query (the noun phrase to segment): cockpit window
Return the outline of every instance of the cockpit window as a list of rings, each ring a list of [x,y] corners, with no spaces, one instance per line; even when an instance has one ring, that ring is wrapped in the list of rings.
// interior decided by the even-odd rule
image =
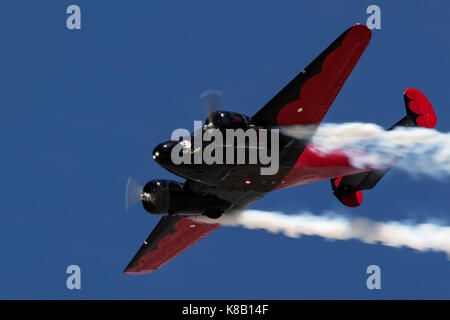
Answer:
[[[210,115],[207,120],[205,124],[204,129],[206,130],[210,128],[218,128],[218,129],[222,128],[237,129],[239,128],[244,129],[248,128],[248,122],[245,116],[237,113],[231,112],[223,112],[219,111]]]

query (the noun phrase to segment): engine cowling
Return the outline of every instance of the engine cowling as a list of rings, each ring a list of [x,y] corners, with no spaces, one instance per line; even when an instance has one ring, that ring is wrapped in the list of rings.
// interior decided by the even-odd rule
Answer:
[[[222,213],[232,205],[224,200],[212,195],[200,195],[184,188],[184,184],[176,181],[168,180],[152,180],[145,185],[140,196],[143,206],[147,212],[154,214],[202,214],[214,212]]]
[[[169,180],[151,180],[144,186],[143,191],[144,196],[145,197],[141,196],[142,203],[146,211],[155,214],[163,214],[168,213],[174,211],[179,200],[182,196],[183,190],[183,184],[175,181]]]

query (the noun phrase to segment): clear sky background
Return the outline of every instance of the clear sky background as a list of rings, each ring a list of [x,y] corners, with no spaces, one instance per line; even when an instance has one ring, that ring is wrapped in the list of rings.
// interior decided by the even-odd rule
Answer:
[[[193,120],[205,120],[199,94],[206,89],[219,89],[224,93],[223,104],[229,110],[252,115],[347,28],[357,22],[366,23],[366,9],[371,3],[381,6],[381,30],[374,30],[371,42],[324,120],[335,123],[354,121],[372,122],[388,127],[404,116],[402,89],[413,86],[428,95],[438,115],[437,130],[450,132],[450,42],[450,3],[446,1],[288,1],[269,4],[261,1],[93,1],[7,0],[0,5],[0,69],[1,143],[0,298],[202,299],[399,298],[450,298],[450,262],[443,252],[419,252],[411,249],[365,244],[358,241],[328,241],[316,236],[294,239],[264,231],[252,231],[241,228],[222,227],[155,273],[143,276],[124,276],[122,271],[160,218],[147,214],[139,205],[127,212],[124,206],[124,191],[127,177],[132,176],[143,183],[154,178],[180,179],[160,168],[150,157],[155,144],[169,139],[173,128],[193,128]],[[363,205],[356,209],[344,208],[332,194],[329,181],[271,193],[251,207],[262,210],[279,210],[292,215],[305,209],[321,214],[329,208],[350,215],[379,220],[408,220],[420,222],[435,218],[450,222],[449,177],[438,181],[422,176],[412,177],[394,168],[373,191],[366,192]],[[66,27],[66,7],[71,4],[80,5],[82,13],[82,31],[69,31]],[[82,273],[82,290],[66,289],[66,267],[72,264],[80,265]],[[381,266],[381,290],[367,290],[366,285],[366,267],[372,264]]]

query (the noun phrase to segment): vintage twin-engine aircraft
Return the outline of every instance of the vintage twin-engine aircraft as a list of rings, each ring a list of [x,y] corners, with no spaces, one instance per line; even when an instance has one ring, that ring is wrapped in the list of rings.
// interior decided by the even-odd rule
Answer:
[[[379,170],[355,168],[345,155],[340,153],[324,156],[316,153],[312,150],[311,139],[298,139],[285,135],[281,132],[279,138],[279,171],[272,175],[260,175],[260,165],[194,164],[174,164],[171,159],[171,149],[185,140],[171,141],[160,144],[153,150],[153,157],[158,164],[169,171],[186,179],[184,183],[166,180],[154,180],[149,182],[142,188],[129,179],[127,186],[127,201],[138,200],[149,213],[164,215],[124,271],[127,274],[141,274],[155,271],[186,249],[219,227],[219,224],[198,222],[191,215],[205,215],[212,218],[246,208],[272,190],[297,186],[330,178],[333,193],[345,206],[356,207],[362,203],[362,190],[372,189],[390,168]],[[341,35],[309,65],[302,71],[283,89],[252,117],[225,111],[216,111],[210,112],[205,124],[207,128],[225,129],[230,128],[277,128],[294,125],[306,125],[318,127],[351,72],[367,46],[371,38],[371,32],[366,26],[357,24]],[[432,129],[436,123],[436,116],[430,103],[424,95],[416,89],[409,88],[404,91],[404,99],[407,115],[393,126],[418,126]]]

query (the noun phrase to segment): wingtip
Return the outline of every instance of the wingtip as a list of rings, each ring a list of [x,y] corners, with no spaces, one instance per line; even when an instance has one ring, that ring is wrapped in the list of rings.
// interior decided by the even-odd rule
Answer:
[[[370,39],[372,35],[372,33],[371,29],[366,26],[366,25],[358,23],[354,23],[356,24],[349,29],[351,29],[356,30],[363,35]]]
[[[126,268],[123,272],[124,274],[128,276],[129,275],[139,275],[148,274],[153,272],[156,270],[144,270],[130,269]]]
[[[356,23],[356,24],[348,28],[344,33],[345,35],[344,42],[360,43],[364,43],[366,45],[369,43],[372,37],[372,32],[367,26],[362,24]]]

